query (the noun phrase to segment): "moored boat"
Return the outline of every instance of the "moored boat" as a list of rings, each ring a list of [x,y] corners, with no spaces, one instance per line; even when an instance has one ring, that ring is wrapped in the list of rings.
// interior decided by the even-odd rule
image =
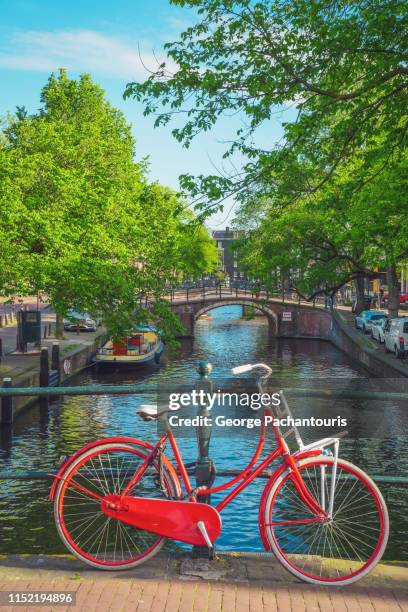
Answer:
[[[155,328],[151,326],[135,326],[128,335],[120,341],[109,339],[102,348],[98,349],[95,358],[96,364],[116,365],[114,366],[125,365],[132,366],[143,365],[153,361],[159,363],[160,357],[163,350],[164,346]]]

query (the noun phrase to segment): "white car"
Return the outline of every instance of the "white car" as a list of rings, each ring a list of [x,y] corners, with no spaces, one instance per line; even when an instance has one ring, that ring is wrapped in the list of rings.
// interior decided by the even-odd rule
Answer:
[[[398,317],[387,321],[384,332],[385,338],[385,352],[393,352],[397,358],[404,358],[408,350],[408,317]]]
[[[381,344],[385,342],[385,326],[388,320],[388,319],[384,318],[380,318],[382,319],[373,320],[371,326],[371,337],[375,340],[381,343]]]

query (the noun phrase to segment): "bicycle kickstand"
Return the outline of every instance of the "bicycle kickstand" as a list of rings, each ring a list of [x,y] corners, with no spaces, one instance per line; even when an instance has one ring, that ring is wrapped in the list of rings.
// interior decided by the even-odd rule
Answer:
[[[204,521],[197,521],[197,526],[205,541],[208,548],[208,554],[209,560],[213,560],[215,557],[215,548],[209,537]]]

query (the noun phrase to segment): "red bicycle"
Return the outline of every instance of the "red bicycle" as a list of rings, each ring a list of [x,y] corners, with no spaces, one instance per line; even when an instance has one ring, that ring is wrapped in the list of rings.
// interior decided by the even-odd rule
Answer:
[[[54,480],[50,496],[55,501],[54,516],[60,537],[69,550],[89,565],[106,570],[125,570],[143,563],[158,553],[168,538],[196,545],[207,546],[210,554],[221,531],[220,512],[274,461],[280,458],[281,463],[268,480],[260,500],[259,511],[259,529],[265,549],[272,550],[284,567],[297,577],[310,583],[343,585],[352,583],[366,575],[381,559],[388,540],[389,522],[386,504],[376,484],[362,470],[338,456],[340,437],[326,438],[305,446],[296,427],[292,429],[299,449],[292,453],[281,430],[266,417],[272,414],[269,408],[264,410],[260,438],[254,455],[245,470],[224,485],[212,487],[193,487],[168,420],[168,409],[159,409],[155,406],[143,406],[137,411],[146,420],[161,420],[166,430],[155,445],[131,438],[113,438],[97,441],[86,446],[64,462]],[[272,369],[263,364],[238,366],[231,371],[236,374],[254,370],[263,372],[258,377],[258,387],[261,393]],[[201,496],[229,489],[233,489],[215,507],[197,501]],[[265,459],[259,460],[270,426],[278,445]],[[291,415],[284,395],[281,391],[281,408],[273,416]],[[172,450],[176,468],[163,453],[168,442]]]

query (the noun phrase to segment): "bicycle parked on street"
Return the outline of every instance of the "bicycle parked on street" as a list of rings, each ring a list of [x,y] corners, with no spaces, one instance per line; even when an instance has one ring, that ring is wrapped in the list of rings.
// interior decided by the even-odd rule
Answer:
[[[160,551],[167,538],[198,546],[207,546],[210,557],[214,555],[214,544],[221,533],[221,511],[277,459],[282,460],[265,485],[259,504],[259,527],[264,549],[272,551],[283,566],[298,578],[310,583],[328,585],[346,585],[354,582],[369,573],[382,557],[388,540],[389,524],[387,508],[379,489],[369,476],[353,464],[339,457],[339,436],[323,439],[305,446],[296,426],[285,434],[267,416],[278,418],[291,414],[285,396],[281,391],[281,406],[272,413],[269,407],[264,409],[258,445],[250,462],[240,474],[220,486],[193,487],[168,419],[169,408],[146,405],[139,408],[138,413],[145,420],[153,421],[160,420],[165,432],[154,445],[132,438],[119,437],[96,441],[84,447],[64,462],[54,480],[50,496],[54,503],[54,516],[60,537],[69,550],[87,564],[105,570],[126,570],[147,561]],[[256,371],[258,388],[261,393],[273,370],[264,364],[238,366],[231,371],[235,374]],[[199,501],[201,496],[232,489],[215,507]],[[261,455],[269,431],[276,437],[276,448],[261,460]],[[291,453],[287,441],[288,433],[293,435],[298,449]],[[164,454],[168,443],[173,453],[175,465]]]

